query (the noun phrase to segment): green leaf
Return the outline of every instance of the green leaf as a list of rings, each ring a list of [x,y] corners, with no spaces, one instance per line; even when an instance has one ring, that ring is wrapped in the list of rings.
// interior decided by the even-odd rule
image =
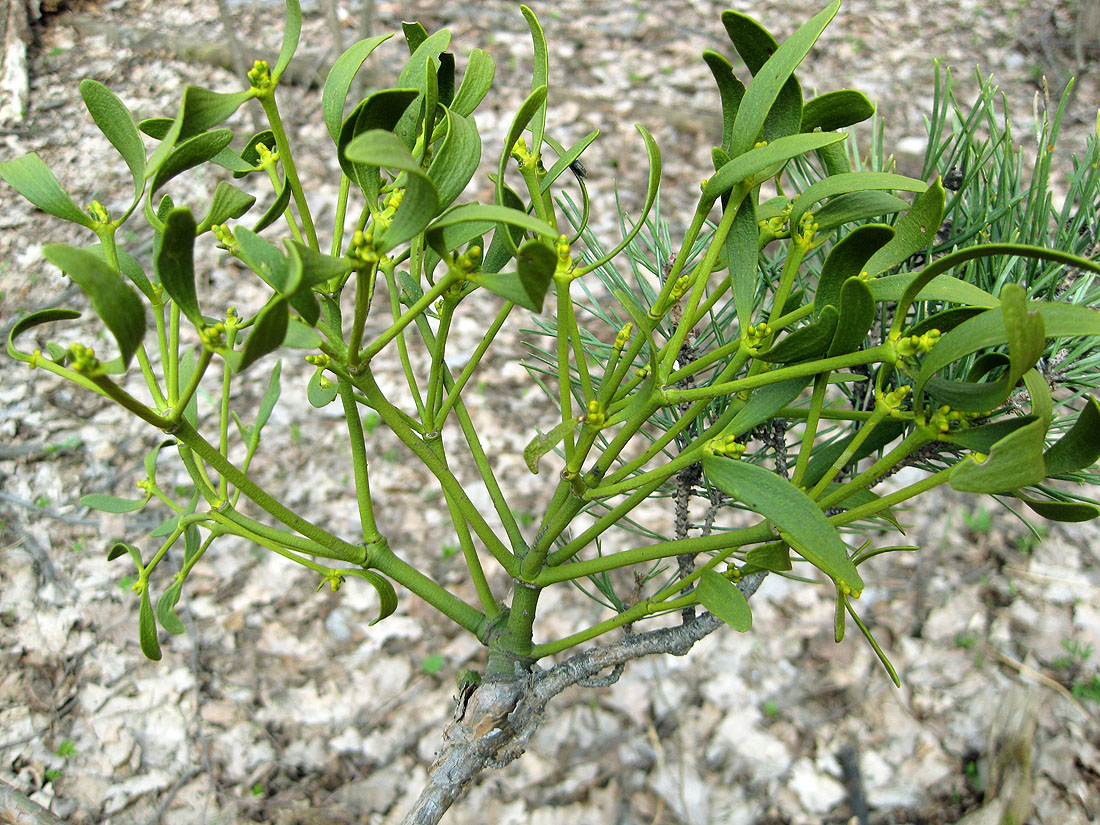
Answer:
[[[643,227],[650,212],[657,198],[662,174],[662,160],[659,148],[649,131],[639,124],[634,126],[642,136],[646,147],[649,170],[646,198],[637,222],[624,236],[620,243],[611,251],[591,263],[585,265],[584,270],[589,271],[597,269],[614,259],[624,250],[637,235]]]
[[[358,576],[369,582],[376,590],[380,599],[379,615],[369,625],[374,625],[391,615],[397,609],[397,595],[391,583],[381,575],[370,570],[354,568],[340,570],[341,574]]]
[[[941,181],[937,180],[915,199],[906,216],[894,225],[895,234],[892,240],[876,252],[867,262],[865,267],[872,278],[880,273],[906,261],[911,255],[926,248],[932,243],[941,224],[944,209],[945,193]]]
[[[433,184],[438,196],[437,212],[448,208],[463,192],[475,173],[481,158],[482,144],[474,121],[444,108],[447,132],[442,144],[432,159],[426,174]]]
[[[551,451],[570,433],[579,425],[576,420],[570,418],[562,421],[548,433],[538,432],[525,448],[523,453],[525,462],[531,473],[538,474],[539,461],[542,456]]]
[[[535,312],[541,312],[545,296],[556,268],[557,258],[556,253],[538,240],[532,239],[522,245],[516,257],[518,269],[517,273],[471,273],[470,280],[518,305]]]
[[[136,567],[139,571],[143,569],[143,565],[139,548],[120,540],[116,540],[108,546],[107,555],[107,560],[111,561],[128,553]]]
[[[482,49],[474,49],[470,54],[462,80],[450,106],[451,110],[467,118],[472,114],[491,88],[495,74],[495,64],[491,56]]]
[[[1006,329],[1003,307],[989,310],[960,324],[941,338],[929,354],[924,357],[914,389],[915,393],[922,391],[926,385],[937,386],[931,383],[932,377],[946,366],[977,351],[1009,343],[1009,335]],[[1100,335],[1100,313],[1089,308],[1070,304],[1036,304],[1034,310],[1042,320],[1041,331],[1045,338],[1056,338]],[[981,412],[989,409],[989,398],[982,396],[967,402],[949,402],[961,409]],[[1018,379],[1029,366],[1026,357],[1013,362],[1012,373]],[[1013,294],[1013,290],[1007,289],[1002,292],[1002,297]],[[1035,350],[1030,347],[1023,354],[1029,357]],[[1046,253],[1064,255],[1050,250],[1038,250]],[[1014,380],[1007,384],[1008,391],[1015,384]],[[905,291],[907,296],[911,292],[911,287]]]
[[[89,494],[78,499],[82,505],[99,511],[118,514],[134,512],[143,508],[149,502],[149,495],[142,499],[130,500],[104,494]]]
[[[774,63],[768,66],[769,59],[779,50],[779,44],[768,30],[748,16],[732,11],[722,13],[722,21],[735,48],[754,77],[762,73],[767,76],[778,67]],[[769,141],[778,136],[799,132],[802,115],[802,90],[797,78],[788,71],[789,75],[778,90],[773,103],[767,106],[767,114],[759,131],[759,139]],[[734,150],[732,141],[728,147],[732,156],[741,153]]]
[[[221,123],[233,114],[245,102],[255,96],[255,90],[251,89],[236,93],[220,93],[195,86],[189,86],[184,90],[179,111],[175,119],[160,118],[144,120],[138,125],[141,130],[160,140],[160,144],[146,162],[145,178],[157,175],[168,157],[175,151],[177,142],[187,140]]]
[[[528,25],[533,44],[532,85],[533,91],[541,87],[548,87],[548,51],[545,36],[542,27],[534,13],[527,5],[521,5],[520,9]],[[541,149],[545,127],[546,111],[545,101],[531,120],[532,139],[530,148],[533,153],[538,153]]]
[[[1090,503],[1049,500],[1042,500],[1018,496],[1028,507],[1041,516],[1054,521],[1065,522],[1081,522],[1091,520],[1100,516],[1100,507]]]
[[[124,283],[120,275],[93,252],[61,244],[50,244],[43,249],[44,257],[69,275],[87,295],[94,310],[115,338],[119,348],[122,366],[128,365],[145,332],[144,306],[136,292]]]
[[[323,342],[321,336],[310,326],[297,319],[292,317],[289,322],[287,334],[282,345],[288,348],[318,350]]]
[[[349,144],[360,135],[376,129],[392,131],[420,94],[417,89],[390,89],[376,92],[356,106],[342,125],[337,143],[338,157],[343,173],[359,185],[367,197],[369,203],[375,203],[379,198],[380,182],[378,168],[352,162],[346,156],[346,150]]]
[[[600,134],[600,130],[596,129],[585,136],[567,150],[564,149],[547,135],[546,140],[558,155],[558,159],[542,179],[540,186],[540,192],[544,193],[548,191],[550,187],[580,156],[583,152]]]
[[[412,238],[421,232],[438,212],[438,195],[434,186],[417,161],[398,136],[391,132],[380,130],[371,130],[358,136],[346,147],[345,154],[350,161],[368,166],[396,169],[406,173],[406,190],[398,208],[381,238],[376,237],[374,243],[379,253],[383,253]]]
[[[296,285],[297,290],[307,290],[334,277],[351,272],[352,264],[347,258],[331,256],[314,250],[293,240],[283,240],[289,256],[289,265],[287,283]]]
[[[142,193],[146,158],[145,148],[133,116],[115,93],[98,81],[87,78],[80,83],[80,91],[87,108],[97,126],[123,158],[132,174],[136,198]]]
[[[913,301],[943,301],[965,305],[972,314],[974,308],[992,308],[999,304],[998,299],[975,285],[941,273],[925,285],[915,297]],[[905,293],[907,286],[921,275],[911,273],[901,273],[894,275],[876,278],[869,283],[876,301],[900,301]]]
[[[149,480],[155,481],[156,473],[156,466],[159,454],[163,448],[176,445],[177,443],[175,439],[165,439],[147,452],[144,458],[144,467]]]
[[[513,259],[523,238],[524,231],[521,227],[505,223],[498,223],[487,249],[484,253],[480,268],[481,272],[499,272]],[[503,207],[525,216],[527,215],[524,202],[512,188],[506,185],[503,188]],[[438,220],[434,225],[438,227],[439,221],[451,214],[449,212]],[[431,237],[431,229],[427,236]]]
[[[744,330],[751,326],[756,294],[759,251],[759,230],[753,198],[747,197],[742,202],[726,237],[724,250],[730,274],[733,297],[740,330]]]
[[[322,114],[333,142],[338,142],[348,93],[356,75],[364,62],[379,45],[390,38],[393,34],[387,34],[361,40],[349,48],[336,60],[326,78],[322,94]]]
[[[943,434],[943,440],[949,443],[956,444],[976,452],[989,453],[993,446],[1012,432],[1037,420],[1038,416],[1030,415],[997,420],[986,424],[953,430]]]
[[[201,234],[209,230],[212,226],[225,223],[229,220],[239,218],[247,212],[256,202],[256,197],[237,188],[225,181],[220,181],[217,186],[209,208],[206,215],[198,225],[196,230],[197,234]]]
[[[1094,398],[1087,395],[1085,405],[1072,427],[1053,445],[1047,450],[1044,457],[1047,475],[1054,476],[1077,472],[1092,466],[1100,457],[1100,406]]]
[[[763,386],[752,393],[747,403],[734,413],[735,407],[731,406],[727,414],[733,414],[731,420],[720,430],[720,437],[742,435],[771,418],[777,411],[797,398],[810,382],[811,376],[794,378]]]
[[[1043,455],[1047,422],[1037,419],[1017,429],[994,444],[986,460],[980,463],[971,455],[955,465],[949,476],[949,485],[960,492],[988,493],[1006,492],[1041,482],[1047,475]]]
[[[252,437],[257,439],[275,407],[281,393],[280,377],[281,373],[281,361],[278,361],[272,371],[267,388],[259,406],[255,423],[252,429]]]
[[[863,582],[848,556],[847,549],[836,529],[813,500],[804,492],[786,480],[762,467],[743,461],[708,455],[703,460],[704,475],[722,492],[745,504],[749,509],[773,522],[781,532],[781,536],[803,557],[839,585],[848,588],[856,598],[863,588]]]
[[[696,584],[695,594],[705,608],[732,628],[740,632],[746,632],[752,627],[752,615],[747,599],[737,586],[710,568],[703,570]]]
[[[307,398],[312,407],[319,408],[323,408],[332,402],[336,397],[338,393],[338,386],[334,383],[328,381],[328,386],[322,386],[321,381],[323,376],[324,370],[319,367],[314,373],[310,379],[307,388]]]
[[[261,169],[258,148],[261,144],[272,152],[277,152],[277,144],[272,129],[264,129],[251,136],[239,156],[242,162],[248,167],[248,171],[240,171],[232,173],[234,178],[240,178]]]
[[[277,296],[266,304],[259,314],[242,352],[241,360],[238,370],[242,372],[257,360],[281,346],[287,335],[289,320],[287,299]]]
[[[878,218],[908,209],[910,204],[902,199],[882,191],[867,190],[836,196],[818,209],[815,213],[815,219],[818,225],[818,235],[824,235],[847,223]]]
[[[167,588],[158,600],[156,608],[156,617],[162,627],[168,632],[174,635],[181,635],[187,630],[174,609],[181,595],[182,581],[177,580]]]
[[[812,132],[818,129],[822,131],[833,131],[851,126],[864,121],[873,116],[876,106],[861,92],[849,88],[825,93],[805,102],[803,107],[800,132]]]
[[[154,614],[146,584],[142,589],[140,595],[139,620],[139,634],[140,646],[143,653],[149,660],[160,661],[161,653]]]
[[[754,74],[753,80],[747,88],[736,115],[730,152],[735,159],[750,150],[760,137],[766,120],[782,91],[792,88],[786,84],[793,79],[793,74],[840,7],[839,0],[835,1],[804,24],[781,45]],[[739,19],[748,20],[742,15],[726,12],[721,16],[732,40],[744,59],[740,44],[748,42],[743,29],[740,38],[731,29],[731,24]],[[798,130],[801,120],[801,91],[798,95],[798,118],[793,128]],[[760,42],[758,36],[753,45]],[[783,105],[791,105],[785,99]]]
[[[416,49],[427,39],[428,35],[426,29],[421,23],[413,21],[403,21],[401,25],[407,46],[411,55],[415,53]]]
[[[453,251],[473,238],[481,236],[501,224],[513,226],[550,238],[557,238],[557,233],[550,225],[538,218],[518,209],[492,204],[471,203],[455,207],[441,215],[431,224],[426,233],[427,244],[441,257]]]
[[[804,214],[811,209],[814,204],[824,199],[863,190],[895,190],[917,192],[924,192],[928,186],[922,181],[897,174],[869,172],[853,172],[829,176],[815,182],[805,189],[793,202],[789,221],[793,231],[797,229]]]
[[[167,182],[181,173],[210,160],[229,145],[234,134],[228,129],[219,129],[208,132],[204,132],[186,140],[173,149],[154,174],[150,190],[150,198]]]
[[[437,99],[436,68],[441,53],[445,51],[450,42],[451,34],[445,29],[431,35],[418,46],[399,76],[397,86],[403,89],[416,89],[418,94],[416,104],[407,109],[392,131],[399,137],[408,149],[412,149],[418,136],[418,122],[429,81],[433,88],[433,97]],[[431,111],[425,111],[425,116],[430,119],[434,119],[434,104]],[[431,66],[431,77],[429,80],[429,62]]]
[[[37,153],[30,153],[14,159],[0,162],[0,176],[36,207],[56,217],[91,228],[95,228],[96,222],[75,204]]]
[[[834,336],[826,354],[828,358],[857,351],[862,345],[876,318],[876,307],[874,297],[866,281],[857,277],[851,277],[846,280],[841,290],[840,311]]]
[[[834,306],[826,306],[819,314],[816,321],[793,331],[766,352],[757,354],[755,358],[766,362],[787,364],[820,357],[827,351],[836,334],[839,314]]]
[[[722,55],[708,49],[703,52],[703,58],[714,78],[719,90],[723,119],[721,147],[728,152],[732,143],[734,124],[737,112],[745,93],[745,86],[734,76],[732,64]]]
[[[302,13],[299,0],[285,0],[286,10],[285,17],[284,36],[276,65],[271,72],[272,82],[277,83],[291,60],[297,47],[300,38],[302,25]]]
[[[195,221],[187,206],[172,210],[167,217],[162,243],[156,259],[156,270],[164,290],[197,329],[202,329],[205,325],[196,294],[193,254],[196,231]]]
[[[195,524],[190,524],[185,528],[184,535],[184,567],[189,566],[198,553],[200,548],[200,536],[198,528]]]
[[[778,138],[766,145],[750,149],[743,154],[735,157],[707,181],[703,189],[703,199],[712,201],[742,182],[754,186],[754,175],[799,155],[843,140],[847,135],[840,133],[793,134]]]
[[[784,543],[770,543],[753,547],[747,550],[745,560],[747,565],[774,572],[786,572],[792,570],[793,566],[790,557],[790,548]]]
[[[283,215],[289,205],[291,199],[292,191],[291,187],[284,182],[277,195],[275,200],[256,224],[252,227],[252,231],[256,233],[261,232]]]
[[[255,233],[243,227],[238,227],[234,232],[234,236],[239,243],[241,260],[275,290],[282,294],[290,294],[293,290],[289,282],[290,276],[290,261],[278,248]]]
[[[815,311],[819,313],[827,306],[839,307],[843,285],[851,277],[860,275],[871,257],[894,237],[894,228],[883,224],[867,224],[852,230],[831,249],[822,267],[814,300]]]

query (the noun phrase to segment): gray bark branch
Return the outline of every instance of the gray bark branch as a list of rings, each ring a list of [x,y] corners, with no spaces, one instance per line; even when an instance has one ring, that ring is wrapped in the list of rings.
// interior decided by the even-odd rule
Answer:
[[[454,802],[459,799],[484,770],[504,766],[519,757],[538,726],[550,701],[569,687],[591,681],[604,671],[616,669],[632,660],[655,654],[685,655],[699,641],[724,624],[708,612],[678,626],[649,631],[583,651],[548,670],[532,674],[518,674],[515,680],[482,683],[444,733],[444,744],[430,770],[428,783],[403,821],[403,825],[435,825]],[[757,591],[766,574],[756,573],[743,578],[737,585],[748,599]]]

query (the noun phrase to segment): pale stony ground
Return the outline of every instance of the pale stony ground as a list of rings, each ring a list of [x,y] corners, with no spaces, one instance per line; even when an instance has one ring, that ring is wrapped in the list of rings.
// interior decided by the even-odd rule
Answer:
[[[406,593],[396,614],[373,628],[374,592],[351,581],[339,594],[314,593],[314,581],[275,557],[229,541],[216,546],[188,581],[181,609],[188,633],[165,640],[163,661],[148,663],[138,651],[135,602],[102,551],[106,538],[124,535],[137,542],[158,517],[105,518],[76,504],[82,492],[129,495],[143,456],[159,436],[86,393],[0,358],[0,777],[74,823],[394,823],[418,790],[451,709],[455,674],[479,663],[479,648]],[[1100,533],[1095,526],[1045,525],[1042,545],[991,500],[933,494],[904,516],[919,553],[873,561],[862,608],[904,679],[894,690],[859,637],[833,644],[829,593],[775,578],[754,599],[755,628],[747,635],[717,632],[686,657],[636,662],[615,686],[563,695],[521,760],[483,780],[448,816],[451,823],[611,824],[840,823],[851,817],[840,758],[846,745],[854,749],[874,823],[949,823],[980,800],[979,776],[989,723],[1010,685],[1031,685],[1042,701],[1036,748],[1035,824],[1089,823],[1100,817],[1100,736],[1096,703],[1075,704],[1051,685],[1095,676],[1100,654]],[[613,226],[613,180],[630,206],[641,198],[646,170],[635,120],[651,129],[665,156],[664,217],[691,204],[718,127],[716,96],[699,52],[726,48],[715,2],[570,2],[536,4],[551,44],[552,118],[564,143],[598,126],[604,134],[586,157],[598,226]],[[229,72],[182,59],[223,37],[214,2],[76,2],[36,31],[33,103],[23,123],[0,131],[0,157],[38,150],[81,204],[97,197],[109,207],[126,197],[125,169],[101,162],[110,148],[82,111],[75,84],[86,75],[110,84],[139,115],[165,114],[188,81],[225,91],[237,87]],[[934,54],[955,67],[964,100],[975,61],[996,74],[1025,138],[1037,79],[1046,64],[1036,44],[1045,2],[848,2],[801,74],[805,88],[858,87],[880,100],[889,139],[905,160],[919,155]],[[284,395],[254,466],[265,484],[337,531],[354,534],[354,507],[337,419],[305,404],[309,368],[290,355],[283,362]],[[487,148],[498,143],[527,87],[528,36],[514,3],[376,3],[376,33],[409,18],[452,29],[460,68],[470,48],[487,47],[497,60],[500,95],[477,116]],[[522,323],[508,329],[469,404],[519,510],[536,513],[547,479],[528,475],[519,453],[547,412],[514,356],[522,352]],[[380,518],[393,547],[466,597],[471,594],[457,563],[439,552],[449,538],[431,486],[392,439],[377,433],[370,444]],[[40,262],[41,244],[74,238],[5,189],[0,190],[0,326],[43,304],[84,305],[58,272]],[[303,146],[302,175],[316,184],[315,207],[330,217],[337,189],[315,92],[293,88],[283,104]],[[577,630],[599,616],[599,609],[574,591],[548,592],[542,602],[546,638]],[[223,259],[205,265],[210,299],[256,306],[264,294]],[[238,4],[239,36],[277,49],[280,13],[262,4]],[[1070,115],[1066,146],[1081,146],[1098,104],[1095,73],[1083,81]],[[782,38],[817,4],[732,3],[754,13]],[[302,48],[319,63],[334,56],[323,16],[309,13]],[[177,199],[197,203],[214,183],[196,174],[172,184]],[[1058,662],[1070,641],[1094,651],[1075,671]],[[460,318],[458,341],[474,341],[483,320],[473,311]],[[395,44],[375,64],[383,73],[399,53]],[[437,674],[422,666],[435,653],[444,658]],[[344,44],[353,42],[353,21],[344,17]]]

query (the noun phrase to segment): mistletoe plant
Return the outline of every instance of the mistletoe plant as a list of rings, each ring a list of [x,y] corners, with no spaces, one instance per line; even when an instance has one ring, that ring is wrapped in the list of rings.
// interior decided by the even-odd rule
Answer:
[[[464,679],[455,721],[409,822],[435,822],[480,771],[518,756],[550,699],[570,684],[611,683],[629,659],[653,653],[682,653],[723,623],[745,632],[753,622],[748,600],[766,575],[813,569],[836,592],[835,639],[851,617],[896,682],[897,676],[853,606],[865,587],[859,565],[898,546],[873,546],[868,537],[897,524],[895,508],[941,485],[1021,503],[1051,519],[1095,518],[1100,509],[1057,480],[1079,480],[1100,454],[1100,407],[1082,388],[1092,373],[1050,383],[1050,352],[1085,353],[1100,330],[1100,314],[1086,306],[1099,265],[1072,252],[1019,242],[1049,232],[1046,178],[1031,199],[991,204],[984,176],[991,163],[1019,176],[1019,159],[1003,141],[981,144],[973,121],[960,124],[961,142],[944,138],[952,109],[938,97],[929,177],[950,168],[949,187],[895,174],[881,160],[863,169],[842,131],[874,114],[864,94],[844,89],[806,99],[794,73],[840,6],[834,1],[781,44],[751,17],[727,10],[721,20],[749,75],[745,84],[724,55],[703,53],[718,87],[723,122],[713,165],[676,245],[656,213],[662,158],[652,135],[639,124],[650,168],[642,214],[610,245],[590,232],[581,158],[598,132],[565,147],[548,119],[548,49],[537,17],[522,6],[534,42],[533,84],[494,160],[492,203],[465,200],[484,152],[474,113],[493,87],[494,60],[474,49],[459,80],[448,32],[404,25],[410,56],[395,84],[351,105],[346,100],[357,71],[386,37],[363,39],[339,57],[324,83],[321,110],[342,173],[334,225],[320,234],[277,103],[279,84],[300,40],[299,0],[287,0],[286,33],[275,64],[256,61],[244,90],[227,94],[189,86],[175,116],[136,120],[112,91],[88,78],[80,86],[89,113],[133,174],[133,201],[117,216],[96,202],[80,209],[35,153],[0,163],[0,175],[38,208],[91,232],[94,244],[48,244],[43,255],[78,283],[116,345],[109,359],[80,344],[19,348],[31,329],[80,317],[68,308],[38,311],[13,326],[8,354],[109,398],[168,436],[147,454],[140,500],[86,495],[83,503],[116,513],[162,504],[170,514],[144,547],[117,540],[107,553],[135,564],[141,649],[160,658],[159,630],[183,632],[176,610],[189,575],[219,538],[236,535],[304,566],[335,589],[354,576],[378,590],[381,621],[396,609],[395,581],[479,639],[486,651],[483,677]],[[264,488],[250,468],[281,390],[277,363],[259,405],[249,409],[235,394],[255,364],[283,348],[299,348],[316,370],[306,393],[316,408],[339,401],[344,415],[361,534],[337,535]],[[533,436],[524,456],[531,471],[558,474],[532,539],[525,537],[463,400],[504,322],[522,310],[533,314],[529,370],[558,408],[556,427]],[[380,529],[371,495],[364,410],[377,416],[438,481],[477,599],[471,604],[405,560]],[[252,315],[210,304],[195,278],[222,250],[237,258],[270,288],[270,298]],[[576,583],[607,607],[606,619],[564,638],[541,638],[535,621],[544,588]],[[202,163],[228,170],[202,211],[177,203],[168,192],[174,178]],[[466,364],[455,372],[446,355],[456,315],[496,312]],[[640,504],[671,496],[676,534],[662,536],[631,517]],[[151,260],[139,261],[123,248],[119,228],[144,218],[156,237]],[[222,124],[250,100],[261,106],[269,128],[241,140]],[[184,496],[157,484],[157,464],[171,447],[194,484]],[[399,360],[411,402],[400,407],[380,386],[376,372],[381,359]],[[491,522],[454,475],[456,461],[475,465],[496,515]],[[1078,214],[1095,213],[1096,144],[1076,177]],[[875,484],[907,464],[927,472],[890,492],[874,493]],[[558,194],[571,169],[580,182],[581,206]],[[242,187],[253,182],[272,202],[259,217],[249,215],[258,197]],[[679,625],[644,629],[646,619],[680,613]],[[604,552],[605,539],[625,530],[625,548]],[[510,593],[490,585],[492,567],[503,569]],[[161,573],[168,553],[179,553],[175,577]],[[446,423],[456,421],[462,438],[443,439]],[[573,652],[548,670],[536,662]],[[204,380],[215,403],[199,405]]]

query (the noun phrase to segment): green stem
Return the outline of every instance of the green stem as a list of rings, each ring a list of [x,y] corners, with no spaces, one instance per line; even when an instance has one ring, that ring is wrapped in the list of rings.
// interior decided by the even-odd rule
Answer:
[[[365,328],[373,289],[374,278],[378,264],[373,262],[368,271],[359,270],[355,272],[356,279],[355,302],[354,315],[350,339],[348,345],[348,366],[354,369],[359,363],[360,349]]]
[[[291,191],[310,246],[314,251],[320,251],[319,243],[309,207],[296,168],[287,136],[272,88],[269,92],[257,95],[267,118],[276,142],[277,151],[285,173],[287,185],[291,185]]]
[[[361,363],[366,364],[404,329],[418,317],[449,288],[459,279],[461,275],[449,270],[441,279],[405,312],[384,332],[364,349],[360,356]]]
[[[835,525],[843,525],[872,517],[893,506],[930,490],[949,480],[950,475],[956,465],[951,465],[905,488],[867,503],[841,512],[829,517],[830,521]]]
[[[213,357],[213,351],[208,349],[204,348],[195,369],[190,377],[187,385],[179,396],[168,416],[168,420],[172,422],[179,420],[183,415],[187,406],[200,384],[203,376]],[[226,397],[222,402],[227,405],[228,401]]]
[[[209,464],[262,509],[292,530],[314,541],[328,551],[328,557],[358,564],[362,563],[366,555],[364,548],[344,541],[298,515],[277,500],[255,483],[204,439],[200,433],[185,419],[180,419],[169,431],[204,461]]]
[[[431,449],[405,422],[396,412],[396,407],[387,399],[378,386],[371,372],[367,370],[354,377],[347,374],[340,376],[348,379],[364,394],[371,405],[385,421],[387,425],[436,477],[444,490],[454,498],[465,517],[481,540],[509,575],[515,576],[518,566],[515,557],[504,543],[495,535],[483,516],[464,491],[460,482]],[[334,371],[340,374],[340,367],[333,365]]]
[[[460,399],[460,393],[474,373],[495,337],[515,305],[506,300],[493,323],[483,337],[458,376],[454,381],[440,408],[437,418],[441,421],[445,421],[450,410]]]
[[[815,500],[826,490],[832,481],[851,460],[859,448],[871,434],[875,428],[887,415],[889,409],[883,404],[877,404],[875,409],[865,423],[856,433],[849,444],[840,456],[827,470],[808,495]]]
[[[932,439],[920,428],[916,428],[898,444],[899,445],[876,461],[872,466],[817,502],[823,511],[838,504],[855,492],[869,486],[922,446]]]
[[[384,541],[372,546],[370,557],[370,567],[398,582],[426,602],[483,641],[488,627],[488,622],[485,615],[432,580],[393,553]]]
[[[809,411],[795,468],[791,478],[791,483],[798,487],[802,486],[802,480],[805,474],[816,437],[821,415],[821,411],[825,398],[825,393],[828,387],[828,373],[820,373],[816,377]]]
[[[685,402],[708,399],[750,390],[798,377],[805,377],[846,368],[883,361],[893,349],[892,344],[886,343],[865,350],[804,363],[752,375],[732,381],[713,384],[708,386],[683,390],[665,390],[666,405],[680,404]]]
[[[338,382],[338,393],[341,399],[348,428],[355,487],[362,532],[365,541],[370,544],[382,538],[376,524],[369,484],[368,464],[363,427],[351,385],[345,379]]]
[[[346,216],[346,211],[349,198],[351,181],[346,175],[341,174],[340,187],[337,203],[336,215],[334,221],[334,232],[330,255],[337,258],[340,254]]]

